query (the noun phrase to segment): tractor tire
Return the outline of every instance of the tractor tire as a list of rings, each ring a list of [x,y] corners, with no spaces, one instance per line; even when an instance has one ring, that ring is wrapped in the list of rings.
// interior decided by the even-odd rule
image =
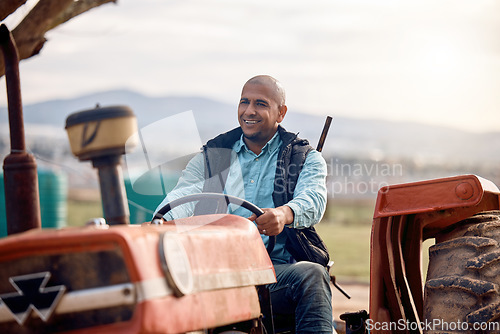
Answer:
[[[429,265],[424,292],[424,333],[500,333],[500,211],[489,211],[477,214],[454,225],[452,229],[436,237],[437,243],[429,248]]]

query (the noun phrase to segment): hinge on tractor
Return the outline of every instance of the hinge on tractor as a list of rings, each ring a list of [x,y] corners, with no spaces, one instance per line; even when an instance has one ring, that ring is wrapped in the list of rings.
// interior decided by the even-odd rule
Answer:
[[[366,321],[369,317],[369,316],[366,310],[361,310],[357,312],[345,313],[340,315],[341,320],[345,321],[346,325],[346,334],[363,334],[368,333],[366,326]]]

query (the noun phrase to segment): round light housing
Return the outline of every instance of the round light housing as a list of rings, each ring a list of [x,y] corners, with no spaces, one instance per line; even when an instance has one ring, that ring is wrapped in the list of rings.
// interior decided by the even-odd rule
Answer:
[[[161,264],[167,281],[177,297],[181,297],[192,292],[194,288],[194,281],[190,263],[185,248],[177,236],[172,233],[164,233],[160,236],[159,249]]]

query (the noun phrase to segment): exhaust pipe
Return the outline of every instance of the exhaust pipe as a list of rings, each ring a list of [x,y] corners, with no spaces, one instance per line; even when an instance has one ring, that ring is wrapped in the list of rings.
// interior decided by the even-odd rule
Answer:
[[[3,163],[4,175],[4,184],[7,224],[7,231],[9,235],[26,231],[35,228],[41,229],[41,217],[39,199],[37,168],[35,158],[30,154],[26,152],[20,83],[18,51],[13,36],[3,23],[0,27],[0,46],[4,59],[8,106],[9,124],[11,147],[10,154],[6,156]]]

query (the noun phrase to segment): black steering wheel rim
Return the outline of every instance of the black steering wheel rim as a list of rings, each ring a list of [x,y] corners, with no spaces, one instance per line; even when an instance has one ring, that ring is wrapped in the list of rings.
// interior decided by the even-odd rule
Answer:
[[[186,203],[203,200],[211,199],[224,200],[228,203],[235,204],[247,209],[253,213],[258,217],[265,212],[260,208],[254,204],[244,199],[237,197],[225,194],[219,193],[198,193],[196,194],[190,194],[174,200],[166,204],[160,208],[154,216],[152,220],[159,219],[163,219],[164,215],[171,210],[176,207]],[[266,249],[269,255],[274,248],[276,241],[276,236],[269,236],[269,241]]]
[[[228,203],[239,205],[247,209],[253,213],[258,217],[264,213],[259,207],[252,203],[246,200],[233,196],[225,194],[217,193],[198,193],[184,196],[174,200],[166,204],[161,208],[158,211],[152,219],[161,219],[166,213],[170,211],[174,208],[183,204],[187,203],[201,200],[214,199],[220,200],[224,199]]]

